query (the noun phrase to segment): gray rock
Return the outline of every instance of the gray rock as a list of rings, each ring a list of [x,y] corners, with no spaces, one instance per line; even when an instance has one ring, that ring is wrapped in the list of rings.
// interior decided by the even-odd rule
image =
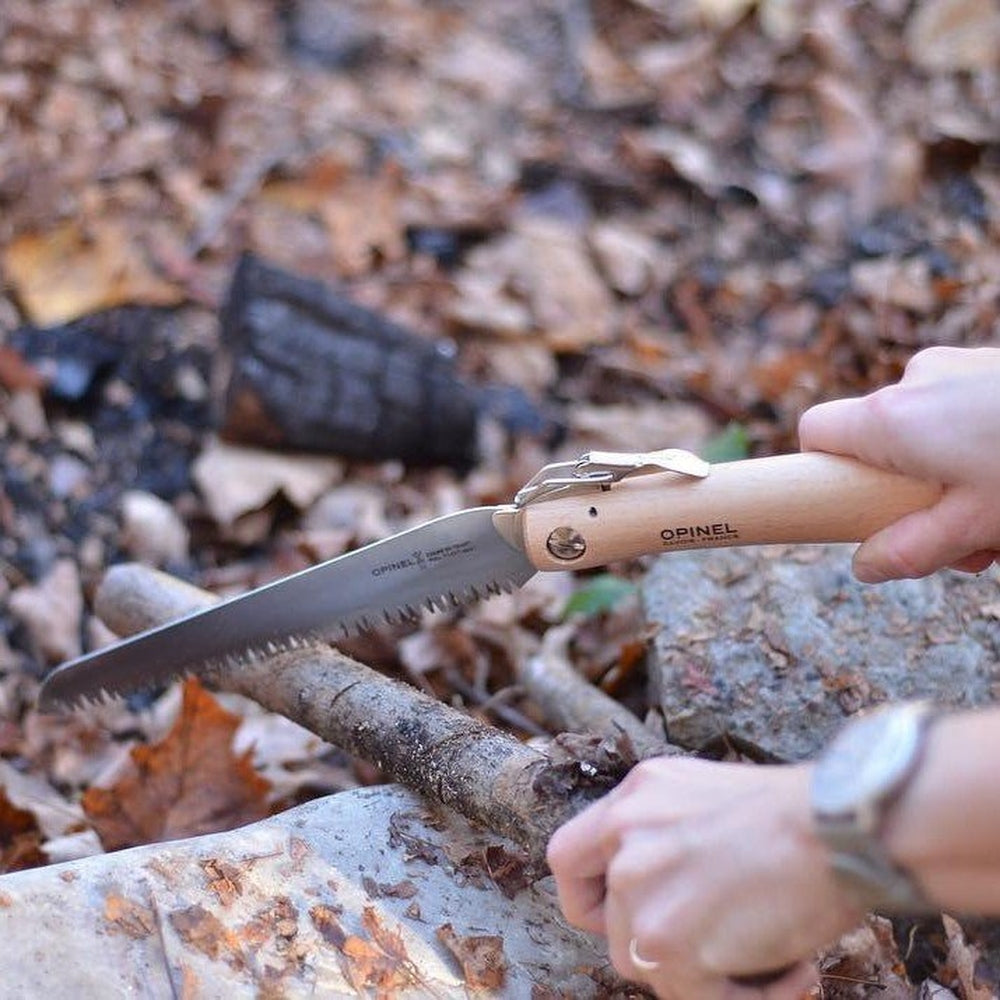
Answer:
[[[670,741],[696,749],[723,735],[746,741],[779,759],[796,760],[813,756],[856,710],[882,702],[922,696],[952,706],[983,705],[1000,695],[1000,571],[996,566],[977,577],[945,571],[923,580],[892,582],[875,587],[858,584],[849,571],[853,546],[778,546],[754,549],[708,550],[671,554],[656,561],[643,586],[645,616],[656,629],[651,666],[651,689],[662,710]]]

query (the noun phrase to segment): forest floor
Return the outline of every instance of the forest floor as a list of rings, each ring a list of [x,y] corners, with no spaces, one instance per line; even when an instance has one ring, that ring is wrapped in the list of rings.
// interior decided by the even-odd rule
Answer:
[[[138,0],[4,0],[0,31],[0,872],[99,850],[106,843],[97,792],[123,781],[135,746],[163,741],[179,710],[179,691],[138,697],[94,715],[42,716],[33,707],[40,680],[51,667],[109,638],[91,611],[94,591],[109,564],[139,558],[222,594],[236,593],[444,512],[507,500],[544,463],[596,448],[635,452],[676,445],[722,460],[795,450],[798,415],[815,401],[867,391],[894,379],[922,346],[997,344],[1000,320],[1000,15],[995,4],[944,0],[758,0],[513,0],[495,5],[446,0]],[[226,407],[218,320],[237,261],[248,251],[294,274],[320,280],[441,347],[466,385],[516,388],[516,412],[481,411],[472,468],[410,467],[401,458],[373,462],[326,454],[252,453],[218,438]],[[399,631],[351,640],[350,654],[525,737],[547,734],[545,715],[516,689],[513,655],[577,612],[569,656],[579,671],[642,714],[646,709],[637,609],[604,574],[556,575],[517,598]],[[245,801],[219,824],[242,822],[318,795],[379,780],[377,772],[280,719],[225,701],[239,717],[233,770],[249,747],[261,782],[247,779]],[[959,934],[941,931],[911,975],[914,997],[930,974],[963,999],[991,995],[970,970]],[[879,984],[838,985],[826,983],[826,996],[881,996]],[[644,562],[614,566],[615,579],[638,580]]]

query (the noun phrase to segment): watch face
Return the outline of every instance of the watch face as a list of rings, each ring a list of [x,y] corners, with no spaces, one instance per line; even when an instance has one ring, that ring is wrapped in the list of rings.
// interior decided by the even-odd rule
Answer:
[[[907,705],[855,719],[837,736],[816,764],[813,780],[812,793],[813,807],[822,816],[844,816],[865,811],[866,807],[890,795],[905,779],[914,765],[920,744],[922,725],[927,713],[924,705]]]

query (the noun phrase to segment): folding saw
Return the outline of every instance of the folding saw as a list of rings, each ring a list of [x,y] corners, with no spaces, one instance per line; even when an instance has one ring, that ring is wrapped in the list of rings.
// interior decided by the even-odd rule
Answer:
[[[942,487],[860,464],[852,459],[817,453],[803,453],[710,465],[689,452],[673,449],[644,453],[589,452],[578,460],[547,465],[519,491],[511,504],[470,509],[444,516],[66,663],[47,676],[38,699],[43,710],[159,684],[181,675],[314,639],[333,640],[355,631],[417,618],[422,609],[446,609],[519,587],[538,571],[586,569],[643,555],[682,549],[784,543],[860,541],[908,513],[934,504]]]

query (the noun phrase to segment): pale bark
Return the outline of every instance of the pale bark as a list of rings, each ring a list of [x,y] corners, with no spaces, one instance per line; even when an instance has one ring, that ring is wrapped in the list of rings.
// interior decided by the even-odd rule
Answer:
[[[390,679],[323,644],[259,657],[232,668],[215,668],[205,679],[216,686],[248,696],[270,710],[287,716],[326,740],[376,766],[385,775],[458,812],[473,821],[524,846],[534,860],[541,861],[549,836],[564,820],[616,784],[635,760],[628,740],[574,739],[548,755],[403,683]],[[97,594],[97,611],[109,627],[122,636],[137,632],[212,603],[213,596],[157,571],[133,564],[111,568]]]

